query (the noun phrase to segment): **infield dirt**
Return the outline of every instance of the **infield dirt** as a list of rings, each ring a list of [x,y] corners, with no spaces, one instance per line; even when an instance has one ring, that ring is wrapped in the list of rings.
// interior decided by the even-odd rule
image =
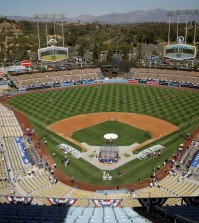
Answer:
[[[130,113],[114,112],[104,112],[102,113],[97,113],[85,114],[61,120],[49,126],[48,125],[48,129],[68,140],[85,149],[83,145],[71,138],[72,134],[77,131],[103,122],[111,120],[115,120],[143,130],[149,132],[151,136],[151,139],[146,141],[138,146],[133,148],[133,150],[137,149],[141,146],[143,146],[172,132],[177,130],[178,128],[174,125],[161,119],[156,118],[154,117],[141,114]]]
[[[76,184],[79,188],[90,191],[94,191],[104,189],[116,189],[116,186],[105,186],[90,184],[83,182],[78,182],[77,180]],[[27,128],[33,129],[27,118],[20,112],[14,109],[13,110],[20,124],[23,131],[25,133]],[[132,183],[124,185],[123,184],[121,188],[128,188],[129,190],[142,188],[148,186],[148,183],[149,179],[146,179],[141,182],[136,183]],[[41,144],[41,148],[37,150],[40,155],[42,156],[43,160],[48,160],[50,166],[54,163],[53,159],[49,155],[43,144]],[[57,176],[59,180],[66,184],[71,186],[74,187],[74,186],[70,181],[70,176],[66,176],[57,168],[55,171],[55,175]],[[169,170],[171,167],[171,163],[169,163],[159,171],[157,173],[157,178],[160,180],[164,178],[167,174],[165,170]],[[192,137],[188,137],[184,142],[184,148],[181,155],[182,156],[186,150],[186,149],[190,144],[192,140]],[[194,137],[199,137],[199,126],[197,126],[197,128],[190,134]],[[32,138],[33,143],[36,144],[38,140],[40,140],[37,134],[35,134]],[[0,102],[4,104],[10,98],[8,97],[2,97],[4,98],[0,98]],[[149,122],[148,126],[150,126],[150,131],[152,130],[154,125],[153,121]],[[160,129],[158,129],[159,135],[161,130],[165,130],[163,125],[162,127],[159,121],[159,125],[158,123]],[[125,113],[121,113],[121,114],[124,118]],[[40,91],[40,92],[44,91],[48,91],[50,89],[44,90]],[[70,126],[65,126],[65,123],[64,126],[65,129]],[[31,92],[26,92],[26,94],[33,93]],[[130,125],[130,120],[128,120],[128,124]],[[87,119],[89,114],[87,114],[86,113]],[[144,120],[141,120],[142,123],[144,123]],[[52,124],[54,125],[58,123],[59,122]],[[11,96],[14,97],[18,95],[16,95]],[[133,126],[135,126],[135,123],[133,123]],[[61,121],[68,120],[66,119],[65,119]],[[106,117],[106,122],[107,120],[107,115]],[[119,120],[119,115],[118,117],[118,122]],[[148,118],[151,116],[147,116]],[[77,118],[78,116],[74,117]],[[69,121],[68,124],[70,124]],[[60,89],[55,89],[58,90]],[[177,89],[180,90],[182,89]]]

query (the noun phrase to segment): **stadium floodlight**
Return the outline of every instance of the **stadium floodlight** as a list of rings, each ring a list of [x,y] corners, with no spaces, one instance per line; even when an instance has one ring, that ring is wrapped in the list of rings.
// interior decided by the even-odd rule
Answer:
[[[64,18],[64,14],[59,15],[61,16],[62,24],[62,34],[63,44],[63,48],[64,46],[64,28],[63,24]]]
[[[176,34],[178,39],[179,33],[179,27],[178,29],[179,25],[179,20],[180,16],[186,16],[185,29],[185,44],[186,44],[188,29],[187,25],[188,23],[188,16],[195,16],[195,25],[194,34],[193,43],[195,47],[196,32],[197,28],[197,17],[199,14],[199,9],[192,9],[188,10],[172,10],[167,12],[167,17],[169,17],[169,23],[168,40],[168,46],[170,43],[170,22],[171,22],[170,18],[175,16],[179,17],[177,19],[177,25]]]
[[[54,37],[56,41],[56,33],[55,26],[56,14],[54,14],[52,15],[54,27]]]
[[[199,15],[199,9],[192,9],[188,10],[171,10],[167,12],[167,16],[169,17],[179,15]]]
[[[49,15],[45,14],[44,15],[46,27],[46,42],[48,48],[48,31],[47,24],[48,16]]]
[[[40,48],[40,34],[39,25],[39,21],[38,21],[40,17],[39,18],[39,14],[35,14],[34,16],[33,14],[33,17],[36,21],[37,25],[38,37],[38,48]]]
[[[63,44],[63,48],[64,46],[64,29],[63,24],[65,16],[64,14],[48,14],[44,13],[46,14],[34,14],[33,16],[35,19],[37,23],[38,37],[38,45],[39,47],[37,48],[41,48],[40,39],[40,33],[39,24],[39,20],[43,21],[44,19],[45,23],[45,28],[46,38],[46,42],[47,48],[49,43],[48,36],[48,21],[53,21],[54,29],[54,38],[56,41],[56,21],[61,19],[62,21],[62,28]]]

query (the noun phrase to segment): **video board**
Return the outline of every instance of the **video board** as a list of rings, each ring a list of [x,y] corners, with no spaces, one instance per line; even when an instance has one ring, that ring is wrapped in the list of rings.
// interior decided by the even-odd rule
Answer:
[[[63,47],[51,46],[49,47],[38,49],[38,59],[44,62],[54,62],[66,59],[68,58],[68,48]]]
[[[183,44],[173,44],[175,45],[170,45],[164,46],[164,57],[176,60],[181,60],[194,59],[196,56],[196,47],[194,46]]]

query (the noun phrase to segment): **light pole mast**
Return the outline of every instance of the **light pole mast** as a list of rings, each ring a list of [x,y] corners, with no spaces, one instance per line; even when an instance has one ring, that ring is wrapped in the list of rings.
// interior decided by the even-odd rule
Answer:
[[[40,35],[39,24],[39,20],[38,22],[39,18],[39,14],[35,14],[33,17],[36,19],[37,27],[38,41],[38,48],[40,49],[41,48],[40,45]]]

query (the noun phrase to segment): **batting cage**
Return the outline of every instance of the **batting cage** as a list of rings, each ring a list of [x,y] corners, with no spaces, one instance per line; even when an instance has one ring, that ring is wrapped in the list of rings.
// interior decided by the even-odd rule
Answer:
[[[111,144],[108,144],[101,146],[98,158],[101,163],[106,163],[110,164],[115,163],[118,161],[119,157],[119,151],[118,146]]]

